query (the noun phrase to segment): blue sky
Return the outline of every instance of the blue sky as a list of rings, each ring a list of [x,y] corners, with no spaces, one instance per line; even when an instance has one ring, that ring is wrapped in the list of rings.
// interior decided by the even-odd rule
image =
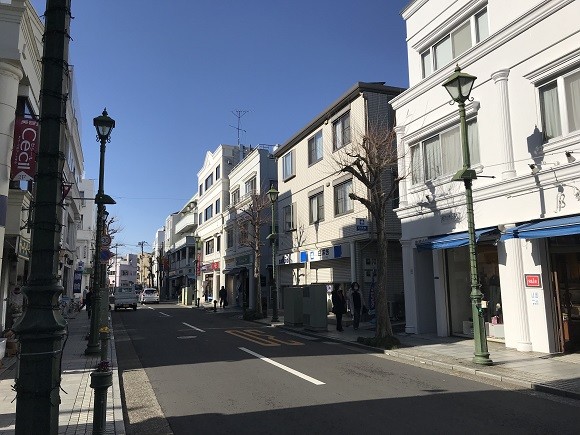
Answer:
[[[69,62],[74,66],[81,115],[80,119],[86,178],[98,179],[99,152],[92,121],[105,107],[116,123],[106,154],[104,190],[118,202],[108,208],[124,228],[115,241],[126,244],[118,253],[141,251],[136,242],[143,241],[152,244],[155,231],[164,225],[166,216],[178,210],[196,191],[198,171],[208,150],[213,151],[220,143],[237,144],[235,109],[248,111],[242,118],[240,142],[249,145],[283,143],[357,81],[382,81],[391,86],[408,87],[407,62],[404,21],[399,14],[410,0],[166,0],[161,2],[150,0],[72,0],[72,24]],[[30,0],[40,15],[45,11],[46,0]]]

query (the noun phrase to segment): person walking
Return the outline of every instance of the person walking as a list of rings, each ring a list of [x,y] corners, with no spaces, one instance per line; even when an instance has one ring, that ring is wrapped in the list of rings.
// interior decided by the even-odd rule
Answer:
[[[224,286],[222,286],[219,291],[220,307],[220,308],[224,308],[228,305],[227,298],[227,292]]]
[[[361,311],[364,305],[363,303],[363,299],[358,282],[353,282],[350,287],[351,301],[351,308],[353,315],[353,327],[356,331],[359,327],[361,315]]]
[[[93,297],[93,293],[90,287],[85,296],[85,305],[88,315],[89,320],[91,317]]]
[[[346,299],[343,291],[340,284],[335,284],[331,296],[333,306],[332,311],[335,315],[336,319],[336,330],[341,332],[343,331],[342,322],[342,317],[345,312],[346,314]]]

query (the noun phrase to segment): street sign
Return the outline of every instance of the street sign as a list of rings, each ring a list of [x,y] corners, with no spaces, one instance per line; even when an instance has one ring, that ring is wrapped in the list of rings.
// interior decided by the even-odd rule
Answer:
[[[366,218],[356,218],[356,230],[359,231],[368,231],[368,227]]]
[[[103,234],[101,237],[101,246],[104,247],[109,247],[112,241],[112,240],[111,236],[107,234]]]

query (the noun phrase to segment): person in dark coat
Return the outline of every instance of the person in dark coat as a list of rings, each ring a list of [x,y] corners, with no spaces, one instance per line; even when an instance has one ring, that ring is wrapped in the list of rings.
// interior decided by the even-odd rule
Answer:
[[[359,290],[360,290],[360,285],[356,282],[352,282],[350,290],[352,303],[353,323],[353,327],[356,331],[359,327],[361,315],[361,311],[364,305],[362,295]]]
[[[89,289],[85,296],[85,302],[86,310],[88,314],[88,317],[90,320],[91,316],[93,301],[93,293],[91,289]]]
[[[227,298],[227,291],[224,286],[222,286],[219,291],[220,307],[220,308],[224,308],[228,305]]]
[[[342,317],[345,312],[346,314],[346,299],[343,291],[340,284],[335,284],[331,296],[332,300],[333,308],[332,310],[336,317],[336,331],[343,331],[342,322]]]

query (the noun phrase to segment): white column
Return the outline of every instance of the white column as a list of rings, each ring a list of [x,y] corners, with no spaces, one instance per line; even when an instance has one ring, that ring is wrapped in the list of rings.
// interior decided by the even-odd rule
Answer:
[[[525,241],[515,238],[509,239],[504,242],[505,250],[505,261],[506,273],[500,274],[504,322],[506,330],[510,329],[509,333],[506,331],[506,345],[511,345],[508,342],[508,336],[515,338],[515,346],[518,351],[532,351],[532,344],[530,338],[529,323],[526,296],[526,290],[524,284],[524,271],[522,257],[522,245]],[[507,229],[515,225],[506,225]]]
[[[403,136],[405,130],[405,126],[404,125],[400,126],[396,126],[394,129],[397,137],[397,146],[398,168],[398,172],[399,176],[406,174],[406,153],[406,148]],[[399,206],[407,206],[407,179],[405,176],[399,183]]]
[[[351,278],[351,282],[353,282],[358,281],[357,277],[356,262],[356,245],[355,241],[351,241],[350,244],[350,256]],[[361,260],[361,265],[362,263],[362,257]],[[361,293],[362,291],[362,286],[361,288]],[[362,251],[361,254],[362,256]]]
[[[13,140],[15,117],[19,83],[23,76],[23,74],[20,68],[7,62],[0,61],[0,248],[4,246],[5,230],[9,186],[10,168],[10,161],[13,145]],[[0,251],[0,271],[2,271],[2,254]]]
[[[405,316],[406,323],[405,332],[408,333],[417,333],[417,308],[415,284],[414,271],[414,251],[412,241],[406,240],[401,240],[403,265],[404,275],[403,274],[404,282]]]
[[[501,136],[502,148],[502,154],[501,158],[504,162],[504,169],[501,176],[503,180],[514,178],[516,174],[514,163],[510,113],[509,100],[508,83],[509,69],[502,69],[490,75],[497,87],[499,102],[498,111],[500,119],[499,118],[498,129]]]

